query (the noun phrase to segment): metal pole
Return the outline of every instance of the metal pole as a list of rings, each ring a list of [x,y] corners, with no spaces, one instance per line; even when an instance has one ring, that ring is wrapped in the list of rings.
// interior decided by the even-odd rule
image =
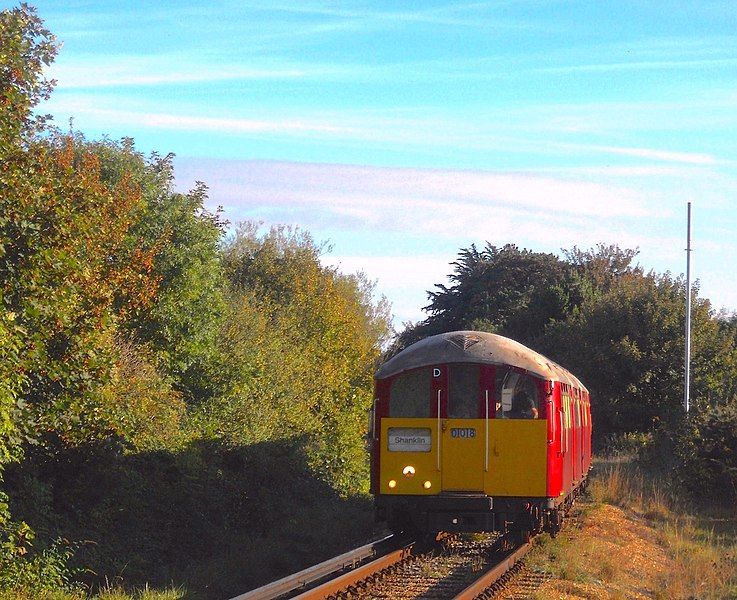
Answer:
[[[687,209],[687,246],[686,250],[687,254],[686,283],[686,307],[685,330],[685,373],[684,396],[684,408],[686,413],[689,413],[690,397],[690,369],[691,347],[691,295],[690,272],[691,238],[691,202],[688,202]]]

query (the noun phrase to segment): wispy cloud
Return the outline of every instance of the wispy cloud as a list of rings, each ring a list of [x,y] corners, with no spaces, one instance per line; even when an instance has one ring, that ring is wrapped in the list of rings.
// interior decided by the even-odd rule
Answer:
[[[695,165],[714,165],[720,162],[713,156],[708,154],[667,151],[648,148],[638,148],[626,147],[579,145],[579,149],[583,148],[600,153],[615,154],[665,162],[680,163]]]
[[[205,169],[211,176],[212,199],[245,215],[258,213],[265,206],[285,217],[297,207],[305,207],[315,223],[337,222],[359,228],[375,228],[394,231],[412,230],[415,235],[426,234],[454,237],[460,232],[482,237],[489,232],[519,227],[524,220],[537,220],[537,215],[544,215],[548,225],[562,227],[580,225],[609,218],[653,218],[661,212],[647,206],[636,191],[588,182],[530,174],[418,169],[390,169],[337,165],[253,161],[209,163]],[[195,179],[196,164],[191,161],[179,161],[182,180]]]
[[[549,124],[541,124],[539,129],[529,122],[527,130],[514,125],[498,126],[494,120],[481,124],[474,122],[423,114],[420,110],[413,116],[392,116],[378,112],[334,111],[292,111],[284,115],[261,109],[259,118],[228,116],[205,116],[194,114],[110,108],[114,104],[127,105],[127,100],[111,97],[104,102],[94,102],[85,95],[67,95],[55,98],[50,105],[57,114],[68,111],[71,116],[91,119],[100,124],[108,123],[168,131],[232,135],[289,136],[293,138],[314,139],[315,134],[326,140],[400,148],[432,147],[440,152],[452,149],[489,151],[512,151],[565,156],[575,153],[591,162],[602,161],[595,156],[628,157],[641,161],[711,167],[729,163],[727,159],[703,152],[688,152],[667,148],[617,146],[561,141]],[[516,117],[524,119],[524,112]]]
[[[568,73],[597,72],[604,73],[608,72],[642,70],[685,69],[699,69],[719,67],[732,67],[737,66],[737,58],[715,58],[713,59],[675,60],[641,61],[631,61],[625,62],[567,65],[534,69],[540,73],[555,73],[559,74]]]
[[[394,24],[398,22],[481,28],[503,27],[508,28],[522,28],[526,29],[540,27],[530,20],[507,18],[502,20],[494,10],[499,8],[500,2],[450,3],[443,5],[408,10],[404,7],[392,10],[386,10],[359,8],[352,8],[348,5],[300,2],[296,4],[283,3],[279,4],[272,3],[265,7],[261,4],[247,5],[251,8],[267,12],[296,14],[340,18],[351,21],[359,21],[365,26],[371,23],[383,23]]]
[[[75,116],[90,117],[101,123],[111,123],[165,130],[235,134],[284,134],[304,136],[318,134],[326,134],[336,136],[350,136],[354,134],[350,128],[331,124],[327,121],[312,121],[308,119],[296,119],[292,118],[274,119],[222,118],[179,114],[97,108],[86,103],[77,101],[66,103],[62,101],[54,105],[56,110],[72,110]]]
[[[274,61],[263,61],[253,66],[246,66],[242,64],[198,63],[181,56],[154,55],[146,56],[132,56],[118,55],[107,57],[103,60],[99,58],[82,58],[73,63],[62,60],[48,69],[48,76],[57,79],[59,89],[96,88],[185,84],[200,84],[210,82],[265,80],[286,80],[316,78],[334,78],[344,74],[350,70],[339,66],[312,64],[287,64]]]

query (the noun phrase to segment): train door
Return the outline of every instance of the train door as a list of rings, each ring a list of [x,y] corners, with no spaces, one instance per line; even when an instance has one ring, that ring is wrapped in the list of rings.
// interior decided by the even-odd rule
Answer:
[[[447,365],[447,400],[444,407],[444,416],[441,420],[441,470],[442,490],[447,491],[483,491],[484,485],[485,451],[485,441],[487,433],[486,410],[482,410],[480,396],[485,368],[477,364],[462,363]],[[489,396],[485,393],[484,400]]]
[[[573,460],[571,428],[571,402],[570,387],[565,385],[561,400],[561,409],[559,414],[560,424],[560,434],[561,452],[563,467],[563,489],[564,493],[568,493],[572,487],[573,477]]]
[[[583,398],[579,391],[579,394],[576,403],[576,413],[578,432],[578,453],[576,458],[579,470],[578,479],[582,479],[585,473],[585,425],[583,412],[584,410]]]
[[[574,389],[571,405],[572,437],[572,444],[573,478],[574,482],[580,481],[582,473],[581,466],[582,447],[581,446],[582,436],[580,416],[579,410],[580,406],[578,394],[578,391]]]
[[[495,391],[493,402],[494,418],[488,421],[489,428],[487,458],[488,464],[485,481],[485,492],[492,496],[524,497],[531,496],[544,496],[546,491],[548,434],[547,409],[547,397],[543,381],[523,371],[509,367],[497,367]]]
[[[561,421],[559,417],[562,400],[562,384],[559,382],[551,382],[552,394],[548,397],[547,414],[547,440],[548,444],[547,459],[548,466],[547,479],[547,488],[546,492],[548,497],[556,497],[560,494],[562,487],[562,472],[561,437],[560,433],[561,425]]]

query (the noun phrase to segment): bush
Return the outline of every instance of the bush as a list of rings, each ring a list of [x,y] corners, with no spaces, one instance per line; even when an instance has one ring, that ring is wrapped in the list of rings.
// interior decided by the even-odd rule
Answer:
[[[180,393],[173,390],[170,383],[154,365],[155,358],[146,349],[122,339],[117,339],[114,344],[115,363],[111,379],[101,390],[98,401],[102,412],[109,416],[114,432],[137,450],[155,450],[175,447],[181,438],[181,422],[185,413],[185,406]]]
[[[675,455],[678,461],[677,472],[688,489],[699,496],[707,496],[728,501],[737,499],[737,400],[726,405],[713,407],[694,414],[681,425],[674,434],[675,448]]]
[[[36,534],[27,523],[11,521],[6,495],[0,492],[0,590],[10,590],[21,589],[27,592],[39,592],[57,590],[72,589],[72,573],[67,564],[74,554],[75,546],[59,539],[46,548],[35,550],[33,544]]]
[[[657,471],[666,479],[670,480],[674,492],[686,490],[696,499],[715,500],[719,502],[728,503],[737,499],[737,400],[726,404],[699,408],[698,404],[688,416],[676,423],[665,425],[656,432],[651,443],[641,454],[641,460],[650,470]]]

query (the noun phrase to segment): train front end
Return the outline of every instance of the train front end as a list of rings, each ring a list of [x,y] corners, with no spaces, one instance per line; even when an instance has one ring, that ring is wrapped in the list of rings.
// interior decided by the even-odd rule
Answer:
[[[431,533],[439,531],[506,531],[513,527],[534,530],[544,526],[563,497],[562,469],[555,469],[560,426],[555,402],[558,377],[542,356],[507,338],[480,332],[456,332],[434,336],[409,347],[384,364],[376,375],[376,391],[371,433],[372,485],[378,520],[386,520],[392,530]]]

